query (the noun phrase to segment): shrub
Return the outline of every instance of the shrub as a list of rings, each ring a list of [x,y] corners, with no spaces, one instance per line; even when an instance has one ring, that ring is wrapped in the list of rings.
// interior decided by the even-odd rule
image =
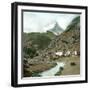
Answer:
[[[71,62],[70,64],[71,66],[75,66],[77,64],[75,62]]]
[[[63,70],[65,68],[61,67],[60,66],[60,70]]]

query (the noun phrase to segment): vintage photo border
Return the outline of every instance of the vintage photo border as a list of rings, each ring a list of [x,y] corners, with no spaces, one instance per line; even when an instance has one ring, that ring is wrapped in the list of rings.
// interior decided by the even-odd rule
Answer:
[[[88,25],[87,21],[88,17],[88,8],[85,6],[77,6],[63,5],[49,4],[33,3],[28,3],[18,2],[14,2],[13,4],[12,2],[11,11],[11,85],[15,87],[26,86],[33,86],[48,85],[62,84],[79,83],[84,83],[88,82],[88,68],[87,64],[88,65],[87,56],[88,52],[87,54],[88,45],[87,47],[88,40],[87,35],[88,32],[87,29]],[[57,82],[53,82],[37,83],[32,83],[22,84],[24,83],[20,84],[18,82],[18,6],[32,6],[47,7],[60,8],[64,8],[77,9],[81,9],[85,10],[85,80],[81,80],[69,81]]]

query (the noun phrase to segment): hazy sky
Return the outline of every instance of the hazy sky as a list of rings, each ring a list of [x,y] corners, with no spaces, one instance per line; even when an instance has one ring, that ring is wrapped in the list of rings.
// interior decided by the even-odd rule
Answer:
[[[66,28],[68,25],[72,20],[74,18],[80,14],[73,14],[59,13],[50,13],[36,12],[24,12],[23,15],[23,21],[24,19],[23,24],[24,32],[44,32],[48,30],[46,29],[52,28],[54,26],[55,22],[59,22],[57,23],[59,24],[61,28],[66,29]]]

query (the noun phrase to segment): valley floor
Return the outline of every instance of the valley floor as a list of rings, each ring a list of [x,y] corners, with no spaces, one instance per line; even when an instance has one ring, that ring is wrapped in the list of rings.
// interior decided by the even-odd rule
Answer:
[[[52,60],[48,62],[50,63],[45,63],[45,62],[40,64],[38,61],[38,64],[36,64],[30,65],[30,68],[26,69],[29,71],[30,75],[28,75],[28,76],[32,77],[32,76],[36,77],[40,75],[37,74],[40,73],[50,69],[56,66],[56,62],[63,62],[65,64],[62,70],[58,71],[55,75],[57,76],[66,75],[79,75],[80,73],[80,57],[79,56],[76,56],[72,57],[63,57],[61,58],[60,56],[60,58],[56,60]],[[27,75],[24,75],[25,76],[27,77]]]
[[[62,60],[60,59],[57,61],[62,61],[66,64],[65,65],[63,69],[62,72],[57,72],[57,75],[79,75],[80,73],[80,57],[64,57],[66,58],[62,58]]]

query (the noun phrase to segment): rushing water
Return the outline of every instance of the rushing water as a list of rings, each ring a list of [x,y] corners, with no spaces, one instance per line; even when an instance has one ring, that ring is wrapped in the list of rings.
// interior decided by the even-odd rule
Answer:
[[[57,62],[57,65],[54,67],[50,69],[39,74],[39,75],[44,76],[54,76],[60,69],[60,67],[64,67],[65,64],[62,62]]]

